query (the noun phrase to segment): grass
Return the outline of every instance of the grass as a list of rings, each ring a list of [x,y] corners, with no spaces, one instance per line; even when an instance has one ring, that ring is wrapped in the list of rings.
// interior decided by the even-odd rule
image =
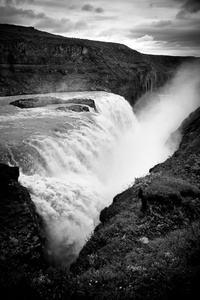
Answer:
[[[137,241],[133,242],[130,238],[119,239],[111,242],[112,246],[106,246],[95,254],[90,254],[84,258],[89,258],[89,263],[88,270],[84,270],[78,277],[79,278],[74,289],[82,293],[82,298],[89,299],[169,299],[174,295],[184,299],[188,298],[196,287],[194,279],[200,274],[200,262],[199,258],[200,248],[200,227],[199,222],[194,222],[187,228],[179,229],[169,233],[165,236],[150,240],[148,244],[142,244]],[[101,266],[98,261],[101,257],[104,252],[104,262]],[[112,252],[114,248],[120,259],[114,258]],[[113,259],[109,259],[111,255]]]

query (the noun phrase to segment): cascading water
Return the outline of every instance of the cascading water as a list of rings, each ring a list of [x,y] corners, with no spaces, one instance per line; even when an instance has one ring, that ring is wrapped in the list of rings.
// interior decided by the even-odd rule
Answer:
[[[55,111],[51,113],[63,117],[71,115],[71,120],[67,120],[67,127],[64,120],[55,122],[54,126],[44,134],[35,132],[30,138],[23,140],[23,144],[18,151],[24,155],[17,154],[17,149],[11,150],[14,154],[15,160],[22,170],[20,178],[21,183],[28,188],[39,212],[46,221],[50,243],[49,247],[56,259],[66,266],[76,257],[87,238],[98,222],[100,210],[111,203],[113,197],[119,192],[123,190],[123,186],[133,180],[133,175],[125,176],[127,165],[123,163],[123,155],[127,158],[129,151],[126,151],[125,139],[134,135],[137,130],[138,124],[130,106],[122,97],[116,95],[104,93],[95,93],[95,101],[98,113],[94,112],[88,113],[74,113]],[[45,108],[34,109],[34,114],[43,112],[43,116],[45,117]],[[47,109],[46,114],[51,115]]]
[[[199,68],[196,73],[193,68],[188,70],[181,70],[168,90],[164,89],[163,94],[153,99],[148,99],[147,103],[139,102],[137,106],[137,118],[134,114],[131,107],[123,97],[103,92],[89,92],[70,94],[53,94],[66,100],[73,96],[81,98],[94,98],[98,112],[92,111],[79,113],[56,110],[58,105],[52,105],[45,107],[22,110],[8,105],[8,99],[0,99],[0,132],[1,136],[0,147],[0,153],[3,160],[19,166],[21,171],[20,180],[23,185],[27,187],[40,215],[44,218],[47,225],[47,231],[49,239],[49,250],[58,263],[67,267],[78,254],[85,241],[99,221],[99,214],[102,209],[110,204],[114,196],[126,188],[135,178],[148,172],[149,168],[166,159],[178,147],[178,141],[172,148],[166,142],[172,132],[177,129],[190,112],[199,106]]]

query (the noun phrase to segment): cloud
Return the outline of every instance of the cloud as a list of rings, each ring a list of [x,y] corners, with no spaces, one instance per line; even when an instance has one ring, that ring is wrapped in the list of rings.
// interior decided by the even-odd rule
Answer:
[[[0,9],[0,15],[1,23],[3,22],[8,23],[12,23],[16,22],[16,23],[23,18],[34,20],[35,19],[40,19],[45,18],[45,14],[43,13],[36,13],[32,10],[30,9],[26,10],[28,9],[17,8],[13,6],[1,6]]]
[[[56,8],[57,9],[61,8],[66,8],[71,10],[76,9],[79,7],[80,7],[80,0],[75,1],[75,0],[33,0],[0,0],[0,3],[4,5],[5,6],[14,6],[14,7],[18,6],[23,7],[23,6],[25,3],[27,8],[27,5],[31,5],[31,8],[36,7],[34,8],[40,9],[44,8],[45,9],[46,7],[50,9],[52,8],[52,9]]]
[[[188,49],[195,49],[200,51],[200,36],[199,32],[200,24],[200,20],[188,20],[186,23],[186,20],[176,20],[172,22],[168,24],[170,25],[162,27],[154,26],[149,26],[145,25],[136,27],[129,31],[128,37],[134,40],[143,38],[145,36],[149,36],[153,37],[153,42],[161,45],[167,50],[168,47],[179,50]]]
[[[0,6],[0,15],[1,23],[7,23],[22,24],[27,23],[27,19],[32,21],[31,25],[39,29],[43,29],[48,30],[54,33],[63,33],[72,31],[81,30],[87,27],[87,23],[86,22],[81,20],[74,22],[73,22],[68,18],[55,18],[49,17],[44,13],[37,13],[30,9],[23,9],[18,7],[10,6]]]
[[[149,35],[146,35],[142,37],[137,39],[137,40],[141,42],[143,41],[147,42],[145,41],[152,41],[153,39],[153,37]]]
[[[71,5],[67,7],[71,10],[77,9],[77,6],[75,5]]]
[[[85,4],[82,8],[83,11],[86,11],[93,12],[93,11],[97,13],[103,13],[104,11],[104,9],[100,7],[95,8],[93,5],[89,4]]]
[[[82,10],[87,11],[93,11],[94,9],[94,7],[90,4],[85,4],[82,8]]]
[[[183,2],[186,0],[151,0],[149,6],[147,7],[152,8],[156,8],[160,7],[167,8],[179,8],[177,7],[181,5],[179,4]]]
[[[104,9],[100,7],[97,7],[95,10],[95,12],[99,13],[103,13],[104,11]]]
[[[191,14],[196,13],[199,11],[200,11],[200,1],[198,0],[186,0],[182,5],[177,15],[178,18],[180,18],[187,14]]]
[[[46,17],[42,19],[37,21],[34,26],[35,26],[40,29],[50,30],[51,32],[56,33],[64,33],[79,30],[81,30],[87,27],[87,23],[86,22],[81,20],[76,22],[72,22],[69,18],[60,18],[62,19],[47,17],[46,15]]]
[[[8,6],[12,6],[10,5],[14,6],[23,4],[27,3],[30,4],[34,3],[34,0],[5,0],[3,1],[4,5]]]
[[[152,26],[157,27],[164,27],[169,25],[173,22],[170,20],[161,20],[159,21],[155,21],[151,23]]]

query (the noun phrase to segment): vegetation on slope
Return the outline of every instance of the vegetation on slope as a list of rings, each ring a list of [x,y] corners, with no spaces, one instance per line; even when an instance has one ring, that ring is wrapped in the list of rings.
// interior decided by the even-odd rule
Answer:
[[[200,226],[199,222],[200,212],[200,191],[194,186],[179,178],[168,177],[159,172],[137,180],[133,187],[114,198],[113,204],[102,212],[101,219],[103,223],[98,226],[82,251],[77,261],[71,268],[74,273],[78,275],[78,282],[76,289],[84,294],[85,299],[169,299],[173,296],[188,300],[193,294],[198,285],[196,281],[200,274],[200,262],[199,258],[200,250]],[[140,189],[143,190],[142,199],[147,201],[147,208],[143,209],[141,200],[138,196]]]

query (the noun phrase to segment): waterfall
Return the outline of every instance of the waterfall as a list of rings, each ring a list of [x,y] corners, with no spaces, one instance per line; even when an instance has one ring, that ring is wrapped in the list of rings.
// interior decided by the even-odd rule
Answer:
[[[119,192],[123,190],[126,184],[133,180],[133,173],[125,176],[128,165],[123,161],[127,160],[127,156],[131,153],[130,148],[127,152],[127,137],[131,139],[138,129],[138,122],[133,112],[131,107],[124,98],[116,95],[104,93],[99,93],[95,100],[96,106],[98,112],[70,114],[76,116],[76,120],[71,119],[71,129],[66,129],[66,126],[60,124],[56,126],[56,130],[51,130],[47,135],[35,134],[26,141],[26,149],[28,149],[28,158],[24,160],[24,165],[28,162],[28,167],[24,166],[21,173],[20,180],[23,185],[27,187],[36,206],[38,211],[43,217],[47,225],[47,229],[49,238],[49,248],[55,258],[66,266],[75,258],[88,237],[99,221],[99,215],[101,210],[112,202],[112,198]],[[133,166],[128,168],[134,170]]]
[[[46,224],[49,243],[47,248],[57,262],[66,267],[74,260],[99,221],[99,214],[104,207],[110,205],[114,196],[125,189],[133,182],[134,178],[148,173],[148,170],[156,164],[163,161],[177,149],[179,138],[174,146],[166,142],[172,132],[176,130],[189,113],[199,106],[199,67],[195,69],[193,64],[190,68],[182,68],[173,81],[160,91],[158,95],[153,94],[152,98],[141,98],[134,107],[135,115],[132,108],[124,98],[117,95],[101,92],[79,93],[80,98],[89,97],[95,100],[97,111],[78,113],[58,110],[54,107],[37,108],[15,112],[13,116],[4,116],[8,129],[3,131],[6,139],[11,140],[9,134],[10,124],[12,120],[12,132],[17,135],[16,142],[8,143],[10,156],[21,168],[20,182],[27,187],[40,215],[44,218]]]

